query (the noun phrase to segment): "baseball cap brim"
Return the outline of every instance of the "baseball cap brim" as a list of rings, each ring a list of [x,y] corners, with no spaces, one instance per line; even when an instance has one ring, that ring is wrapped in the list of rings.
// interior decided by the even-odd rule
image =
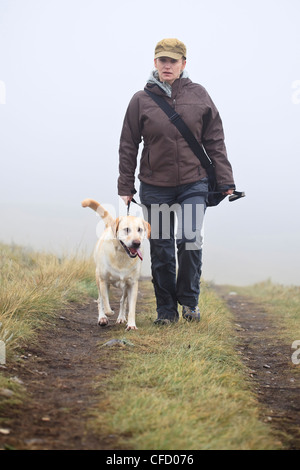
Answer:
[[[175,53],[173,52],[165,51],[163,51],[156,53],[154,59],[161,57],[166,57],[178,60],[182,58],[183,57],[182,54]]]

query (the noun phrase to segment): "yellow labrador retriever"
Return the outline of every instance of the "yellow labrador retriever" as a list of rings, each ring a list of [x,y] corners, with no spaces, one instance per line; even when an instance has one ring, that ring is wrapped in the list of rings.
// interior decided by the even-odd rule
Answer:
[[[103,326],[108,325],[108,317],[114,314],[110,307],[109,298],[109,286],[112,285],[122,289],[122,294],[120,302],[120,308],[117,323],[126,323],[126,308],[128,303],[128,313],[127,330],[133,330],[137,329],[135,319],[137,295],[138,293],[138,280],[140,275],[142,256],[142,242],[146,237],[150,238],[150,225],[140,217],[124,216],[115,219],[96,201],[92,199],[85,199],[82,203],[82,207],[89,207],[98,213],[102,218],[105,223],[106,227],[103,233],[96,244],[94,255],[96,267],[96,280],[99,292],[98,303],[98,325]]]

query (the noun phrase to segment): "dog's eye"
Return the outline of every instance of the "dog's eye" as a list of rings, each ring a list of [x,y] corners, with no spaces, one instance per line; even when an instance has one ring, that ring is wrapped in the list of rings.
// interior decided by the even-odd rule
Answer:
[[[124,227],[124,232],[127,234],[129,234],[131,230],[130,228],[126,227],[125,229]]]
[[[140,233],[143,232],[143,228],[139,227],[137,231]]]

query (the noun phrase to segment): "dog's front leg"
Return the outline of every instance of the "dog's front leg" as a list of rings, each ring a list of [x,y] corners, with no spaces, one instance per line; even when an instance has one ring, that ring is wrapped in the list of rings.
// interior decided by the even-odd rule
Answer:
[[[100,278],[96,269],[96,279],[98,290],[98,297],[97,301],[98,307],[98,325],[103,326],[107,326],[108,324],[108,320],[104,312],[100,286]]]
[[[137,328],[135,322],[136,305],[138,290],[138,282],[135,282],[128,287],[128,307],[129,305],[128,320],[126,330],[137,330]]]
[[[99,296],[97,301],[98,305],[98,325],[103,326],[107,326],[108,324],[108,319],[105,314],[104,311],[103,307],[103,303],[100,292],[99,291]]]
[[[123,293],[122,291],[122,296],[120,302],[120,308],[118,317],[116,323],[125,323],[126,321],[126,315],[127,297],[127,286],[124,286]]]
[[[103,280],[99,280],[99,299],[98,303],[99,307],[99,315],[98,322],[100,326],[105,326],[108,324],[108,320],[107,316],[111,316],[115,313],[112,311],[109,303],[108,288],[107,282]]]
[[[111,309],[109,301],[109,284],[104,280],[100,280],[100,290],[101,296],[103,303],[103,307],[105,315],[110,316],[114,315],[114,311]]]

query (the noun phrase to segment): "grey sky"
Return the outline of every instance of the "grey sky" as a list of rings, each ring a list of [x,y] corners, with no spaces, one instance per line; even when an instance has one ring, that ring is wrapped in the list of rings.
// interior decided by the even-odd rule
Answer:
[[[117,189],[119,136],[126,108],[132,95],[143,88],[153,66],[154,46],[163,37],[177,37],[187,45],[187,70],[191,79],[206,88],[219,110],[223,121],[229,158],[232,164],[238,189],[245,190],[247,197],[234,203],[224,202],[218,207],[208,209],[205,223],[204,278],[220,283],[248,284],[269,278],[280,283],[299,284],[299,253],[300,227],[298,201],[300,138],[300,4],[299,0],[215,0],[157,1],[147,2],[135,0],[105,2],[98,0],[0,0],[0,231],[0,241],[19,243],[52,251],[74,249],[92,251],[96,238],[96,227],[98,220],[92,212],[80,207],[81,200],[89,196],[118,209]]]

